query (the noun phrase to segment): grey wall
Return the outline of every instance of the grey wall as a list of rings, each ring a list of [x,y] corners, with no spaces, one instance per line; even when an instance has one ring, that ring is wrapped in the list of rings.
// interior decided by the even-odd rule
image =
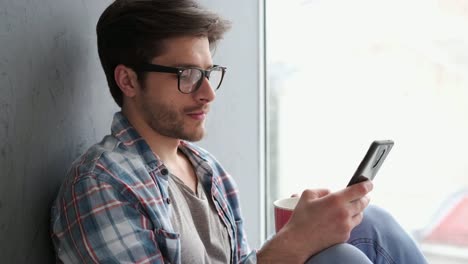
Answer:
[[[95,26],[98,17],[109,1],[43,0],[39,1],[17,0],[0,0],[0,263],[52,263],[52,255],[48,232],[49,206],[61,180],[70,164],[83,150],[102,137],[109,130],[110,118],[116,108],[108,95],[106,83],[98,60],[95,39]]]
[[[100,14],[111,1],[43,0],[39,1],[21,0],[0,0],[0,260],[9,263],[50,263],[53,258],[48,232],[49,208],[59,185],[71,162],[89,146],[102,138],[108,131],[113,113],[118,110],[110,96],[97,55],[95,33],[95,25]],[[229,67],[229,74],[219,94],[208,122],[209,135],[201,144],[213,152],[237,180],[242,197],[241,201],[246,219],[247,233],[253,246],[257,246],[262,238],[262,160],[262,136],[261,93],[259,89],[261,64],[258,1],[244,0],[233,1],[205,0],[201,2],[220,12],[234,22],[234,27],[217,50],[215,61]]]
[[[246,223],[246,230],[251,246],[258,247],[263,239],[264,223],[263,217],[264,213],[264,152],[263,147],[264,137],[263,133],[264,121],[263,103],[264,99],[262,86],[263,76],[263,70],[262,41],[263,37],[261,9],[261,1],[255,0],[238,0],[234,1],[202,0],[202,4],[215,10],[228,19],[232,21],[232,28],[220,44],[214,56],[214,62],[228,67],[226,79],[219,91],[213,109],[208,118],[208,135],[202,144],[218,158],[236,180],[239,186],[242,209]]]

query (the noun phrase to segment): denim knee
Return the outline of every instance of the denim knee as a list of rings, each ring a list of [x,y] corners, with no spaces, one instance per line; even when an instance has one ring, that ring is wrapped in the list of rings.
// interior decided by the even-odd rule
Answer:
[[[386,211],[379,207],[371,205],[364,212],[364,216],[362,222],[353,230],[351,234],[350,243],[353,244],[353,238],[357,239],[362,238],[367,238],[372,239],[378,243],[383,243],[387,241],[396,241],[400,238],[405,237],[405,239],[408,235],[392,216]],[[358,233],[358,236],[354,235],[354,234]]]
[[[351,264],[371,264],[372,262],[366,257],[364,253],[355,247],[349,244],[343,243],[345,244],[338,244],[328,248],[318,253],[310,258],[305,264],[344,264],[342,263]]]
[[[408,263],[416,264],[423,263],[427,263],[414,240],[411,237],[397,222],[387,211],[375,206],[369,206],[364,212],[364,216],[361,224],[355,227],[348,242],[349,243],[363,251],[368,258],[374,263],[383,264]]]

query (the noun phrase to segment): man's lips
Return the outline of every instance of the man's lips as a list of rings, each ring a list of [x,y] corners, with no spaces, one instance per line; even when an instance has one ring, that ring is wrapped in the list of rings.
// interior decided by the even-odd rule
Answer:
[[[186,114],[188,115],[194,119],[197,120],[204,120],[206,117],[207,112],[203,111],[198,111],[194,112],[188,113]]]

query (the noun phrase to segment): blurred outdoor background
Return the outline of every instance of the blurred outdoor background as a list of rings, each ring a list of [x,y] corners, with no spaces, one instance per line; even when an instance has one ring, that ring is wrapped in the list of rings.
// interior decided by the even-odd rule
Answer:
[[[268,204],[281,197],[287,197],[306,188],[329,188],[333,190],[344,188],[373,140],[380,139],[392,139],[396,144],[375,179],[375,188],[371,195],[371,202],[388,210],[420,244],[431,263],[468,263],[468,229],[464,223],[468,215],[468,137],[468,1],[460,0],[358,0],[354,1],[336,0],[267,0],[266,5],[266,34],[267,66],[269,166],[268,171]],[[267,227],[272,230],[271,220]]]

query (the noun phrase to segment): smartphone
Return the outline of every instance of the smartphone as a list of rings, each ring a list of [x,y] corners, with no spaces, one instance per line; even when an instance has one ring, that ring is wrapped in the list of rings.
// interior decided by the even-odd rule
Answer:
[[[372,142],[365,156],[361,162],[347,186],[368,180],[373,180],[378,171],[395,143],[391,140],[379,140]]]

